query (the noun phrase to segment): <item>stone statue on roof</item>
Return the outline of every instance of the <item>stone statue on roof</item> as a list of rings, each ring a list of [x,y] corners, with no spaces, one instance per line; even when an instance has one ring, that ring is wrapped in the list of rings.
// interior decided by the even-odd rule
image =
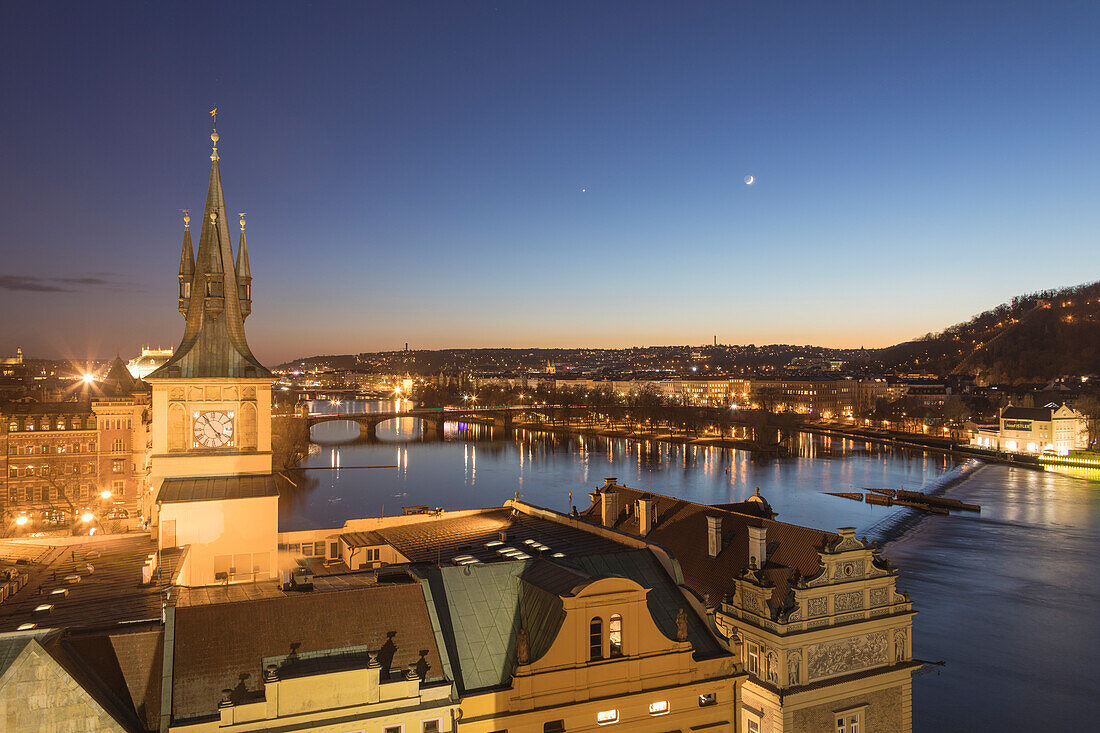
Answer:
[[[678,611],[676,616],[677,636],[677,641],[682,642],[686,642],[688,639],[687,622],[687,614],[682,606]]]

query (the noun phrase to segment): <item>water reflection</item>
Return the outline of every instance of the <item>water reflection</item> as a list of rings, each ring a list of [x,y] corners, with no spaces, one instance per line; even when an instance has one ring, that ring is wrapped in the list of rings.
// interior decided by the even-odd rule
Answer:
[[[920,731],[960,730],[1089,729],[1100,716],[1100,700],[1090,665],[1100,647],[1100,627],[1092,621],[1100,599],[1100,498],[1096,484],[1066,476],[1004,466],[986,466],[952,491],[952,496],[983,505],[981,514],[928,518],[912,533],[886,547],[887,556],[903,569],[899,586],[912,594],[919,614],[915,617],[914,656],[947,663],[914,680],[914,729]],[[710,504],[744,500],[757,485],[784,520],[826,529],[851,524],[864,530],[894,510],[827,496],[821,492],[883,487],[917,489],[940,477],[955,464],[951,459],[873,443],[799,435],[794,442],[795,457],[779,460],[718,447],[522,431],[511,433],[475,424],[447,424],[442,439],[420,437],[423,442],[318,444],[305,463],[311,469],[293,474],[280,499],[280,526],[284,530],[340,526],[347,518],[399,513],[401,506],[421,504],[458,508],[498,505],[518,492],[527,501],[565,511],[572,504],[587,506],[586,493],[608,475],[628,485]],[[393,436],[413,436],[415,431],[397,421]],[[386,464],[382,470],[356,467]]]
[[[513,431],[475,423],[446,423],[441,437],[426,434],[416,418],[397,418],[378,425],[375,441],[357,439],[358,424],[340,421],[315,425],[316,444],[304,464],[306,474],[321,474],[308,490],[293,490],[282,507],[280,525],[285,530],[340,526],[348,518],[379,515],[386,504],[394,514],[404,505],[426,505],[465,508],[498,505],[516,493],[533,503],[568,512],[571,503],[587,505],[586,493],[606,476],[614,476],[627,485],[711,504],[746,500],[758,485],[784,520],[828,528],[847,525],[867,528],[891,509],[825,496],[824,491],[857,490],[866,487],[919,488],[954,465],[949,458],[849,440],[829,440],[801,434],[794,443],[797,456],[783,460],[722,447],[606,437],[578,436],[531,430]]]

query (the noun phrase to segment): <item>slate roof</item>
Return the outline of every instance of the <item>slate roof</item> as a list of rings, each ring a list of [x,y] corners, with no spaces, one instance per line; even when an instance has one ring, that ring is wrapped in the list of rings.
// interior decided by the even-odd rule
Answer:
[[[184,502],[206,501],[278,496],[279,492],[273,474],[243,475],[205,478],[170,478],[164,480],[157,498],[158,504]]]
[[[501,559],[494,548],[485,547],[487,542],[498,540],[501,532],[505,533],[504,545],[536,554],[523,540],[534,540],[550,548],[545,555],[561,552],[567,555],[618,551],[622,546],[609,539],[559,523],[515,512],[506,508],[496,508],[458,517],[451,517],[374,530],[388,543],[413,562],[448,562],[457,555],[470,555],[484,562]]]
[[[384,670],[403,672],[411,664],[418,664],[425,680],[443,679],[443,666],[420,583],[374,585],[328,592],[301,592],[251,600],[181,606],[175,610],[175,649],[172,717],[177,721],[215,715],[223,688],[233,689],[234,700],[254,698],[262,691],[263,659],[284,656],[284,664],[293,665],[300,654],[365,647],[378,656]]]
[[[1001,419],[1008,419],[1042,421],[1047,422],[1051,421],[1054,410],[1050,408],[1039,408],[1017,407],[1010,405],[1002,410],[1001,415]]]
[[[763,569],[775,585],[772,598],[778,600],[784,596],[793,572],[806,578],[816,575],[820,568],[820,553],[828,542],[838,538],[837,534],[660,495],[617,485],[609,488],[619,494],[620,515],[614,524],[613,529],[637,536],[639,527],[636,505],[638,498],[655,499],[656,523],[645,539],[669,550],[679,562],[687,585],[714,605],[734,588],[734,580],[748,568],[748,526],[766,527],[769,556]],[[722,521],[721,551],[713,558],[708,555],[707,516],[721,517]],[[601,506],[597,494],[597,501],[579,515],[594,524],[601,525]]]
[[[142,585],[142,567],[148,555],[156,552],[156,543],[146,534],[136,534],[61,546],[36,545],[27,554],[29,562],[16,566],[18,570],[30,574],[27,585],[0,604],[0,631],[11,631],[27,621],[43,627],[91,627],[160,618],[163,593],[173,573],[173,560],[179,553],[162,553],[162,571],[150,585]],[[44,602],[54,606],[48,614],[36,613],[35,608]],[[8,546],[24,544],[0,542],[0,557],[6,555]],[[51,590],[67,589],[67,595],[52,595]],[[80,579],[76,582],[66,579],[75,575]],[[0,561],[0,569],[11,564]]]

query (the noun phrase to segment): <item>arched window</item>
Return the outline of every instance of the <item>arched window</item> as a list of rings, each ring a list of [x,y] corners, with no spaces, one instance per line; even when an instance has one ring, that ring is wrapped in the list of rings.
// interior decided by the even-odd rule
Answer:
[[[596,617],[591,620],[590,627],[590,660],[599,660],[603,658],[602,646],[603,640],[603,625],[601,617]]]
[[[609,657],[614,658],[623,656],[622,639],[622,617],[618,614],[613,614],[609,620]]]

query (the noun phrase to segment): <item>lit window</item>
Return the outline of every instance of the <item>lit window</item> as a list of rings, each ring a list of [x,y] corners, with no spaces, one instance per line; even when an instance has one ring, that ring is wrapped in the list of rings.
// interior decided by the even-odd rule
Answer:
[[[602,618],[596,617],[591,620],[590,627],[590,660],[599,660],[603,658],[602,649]]]
[[[668,701],[660,701],[649,704],[649,714],[652,716],[656,716],[668,714],[670,710],[669,703]]]
[[[602,711],[597,713],[597,725],[606,725],[618,722],[619,715],[617,709],[613,709],[611,710]]]
[[[618,614],[610,616],[609,625],[609,657],[614,658],[623,656],[622,643],[622,617]]]
[[[706,693],[700,695],[698,702],[700,707],[712,706],[717,704],[716,693]]]

